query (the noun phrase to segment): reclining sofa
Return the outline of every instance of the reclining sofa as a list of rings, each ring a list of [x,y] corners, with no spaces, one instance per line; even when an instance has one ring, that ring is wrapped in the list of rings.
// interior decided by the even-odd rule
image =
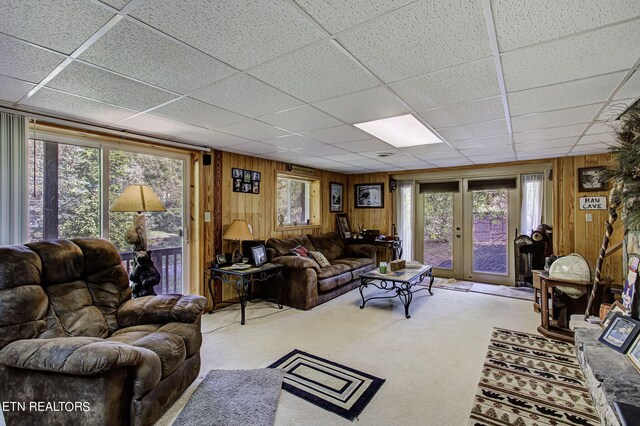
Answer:
[[[78,239],[36,242],[24,245],[0,247],[0,403],[9,410],[3,413],[8,424],[47,424],[144,425],[153,424],[178,397],[198,376],[201,364],[199,351],[201,346],[200,317],[207,300],[199,296],[163,295],[131,299],[128,277],[114,246],[107,241],[95,239]]]
[[[345,245],[340,236],[334,233],[329,234],[298,236],[285,239],[270,238],[266,243],[268,257],[270,262],[285,265],[284,276],[285,280],[280,296],[280,303],[300,309],[306,310],[332,299],[349,291],[358,286],[360,275],[375,268],[376,262],[376,248],[371,245],[363,244]],[[329,262],[331,266],[321,267],[319,263],[312,258],[293,255],[291,250],[298,246],[304,247],[309,251],[320,251]]]

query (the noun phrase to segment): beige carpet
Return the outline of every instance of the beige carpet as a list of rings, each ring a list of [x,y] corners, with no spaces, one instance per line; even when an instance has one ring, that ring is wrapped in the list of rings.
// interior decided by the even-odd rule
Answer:
[[[203,359],[201,376],[211,369],[249,369],[265,367],[295,348],[308,352],[386,379],[385,384],[358,418],[353,423],[285,392],[281,393],[275,424],[284,425],[367,425],[450,426],[467,424],[493,326],[535,333],[540,317],[532,311],[530,302],[469,292],[446,291],[436,288],[432,297],[426,292],[416,293],[411,306],[411,319],[404,318],[402,305],[397,299],[370,301],[364,310],[359,310],[360,296],[356,290],[308,311],[287,309],[280,311],[267,301],[249,305],[247,324],[241,327],[239,306],[232,306],[203,317],[204,340],[201,352]],[[185,394],[158,424],[169,426],[189,397]]]
[[[532,288],[517,287],[502,285],[498,285],[466,281],[460,281],[453,278],[435,278],[433,286],[435,288],[441,288],[449,290],[480,293],[504,297],[508,297],[525,300],[533,301],[534,293]]]

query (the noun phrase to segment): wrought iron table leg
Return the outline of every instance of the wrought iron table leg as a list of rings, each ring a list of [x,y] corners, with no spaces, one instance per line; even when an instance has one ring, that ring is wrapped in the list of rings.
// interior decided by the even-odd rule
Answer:
[[[211,284],[213,284],[214,278],[213,273],[210,273],[210,275],[208,281],[208,288],[212,303],[212,306],[210,312],[209,310],[209,314],[212,314],[215,308],[215,287]]]
[[[433,284],[434,280],[434,275],[433,277],[432,271],[429,271],[430,282],[428,290],[431,296],[432,295],[433,295],[431,288]]]
[[[237,290],[240,302],[241,308],[241,325],[245,325],[245,312],[248,299],[248,289],[249,283],[244,281],[243,279],[242,283],[237,286]]]
[[[409,307],[411,303],[412,299],[412,293],[410,289],[410,287],[405,287],[403,284],[402,288],[398,288],[397,291],[398,298],[401,300],[404,306],[405,310],[405,315],[407,319],[411,317],[409,313]]]
[[[359,287],[359,291],[362,299],[362,304],[360,307],[360,309],[364,309],[365,305],[365,298],[363,293],[363,289],[367,287],[368,283],[367,285],[368,281],[364,278],[361,278],[361,283]]]

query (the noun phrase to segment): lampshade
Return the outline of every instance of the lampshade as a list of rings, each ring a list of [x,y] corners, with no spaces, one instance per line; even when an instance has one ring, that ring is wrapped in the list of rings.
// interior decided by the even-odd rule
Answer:
[[[163,204],[156,195],[149,185],[129,185],[122,193],[115,202],[109,211],[116,212],[132,212],[155,211],[167,211]]]
[[[240,240],[238,241],[246,240],[250,240],[254,238],[245,219],[234,219],[224,234],[222,239],[229,240]]]

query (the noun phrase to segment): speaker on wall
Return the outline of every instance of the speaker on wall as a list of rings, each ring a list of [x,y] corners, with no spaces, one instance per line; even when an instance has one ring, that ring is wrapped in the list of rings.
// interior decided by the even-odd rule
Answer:
[[[212,158],[211,154],[204,154],[203,157],[203,165],[206,166],[210,166],[212,163]]]

